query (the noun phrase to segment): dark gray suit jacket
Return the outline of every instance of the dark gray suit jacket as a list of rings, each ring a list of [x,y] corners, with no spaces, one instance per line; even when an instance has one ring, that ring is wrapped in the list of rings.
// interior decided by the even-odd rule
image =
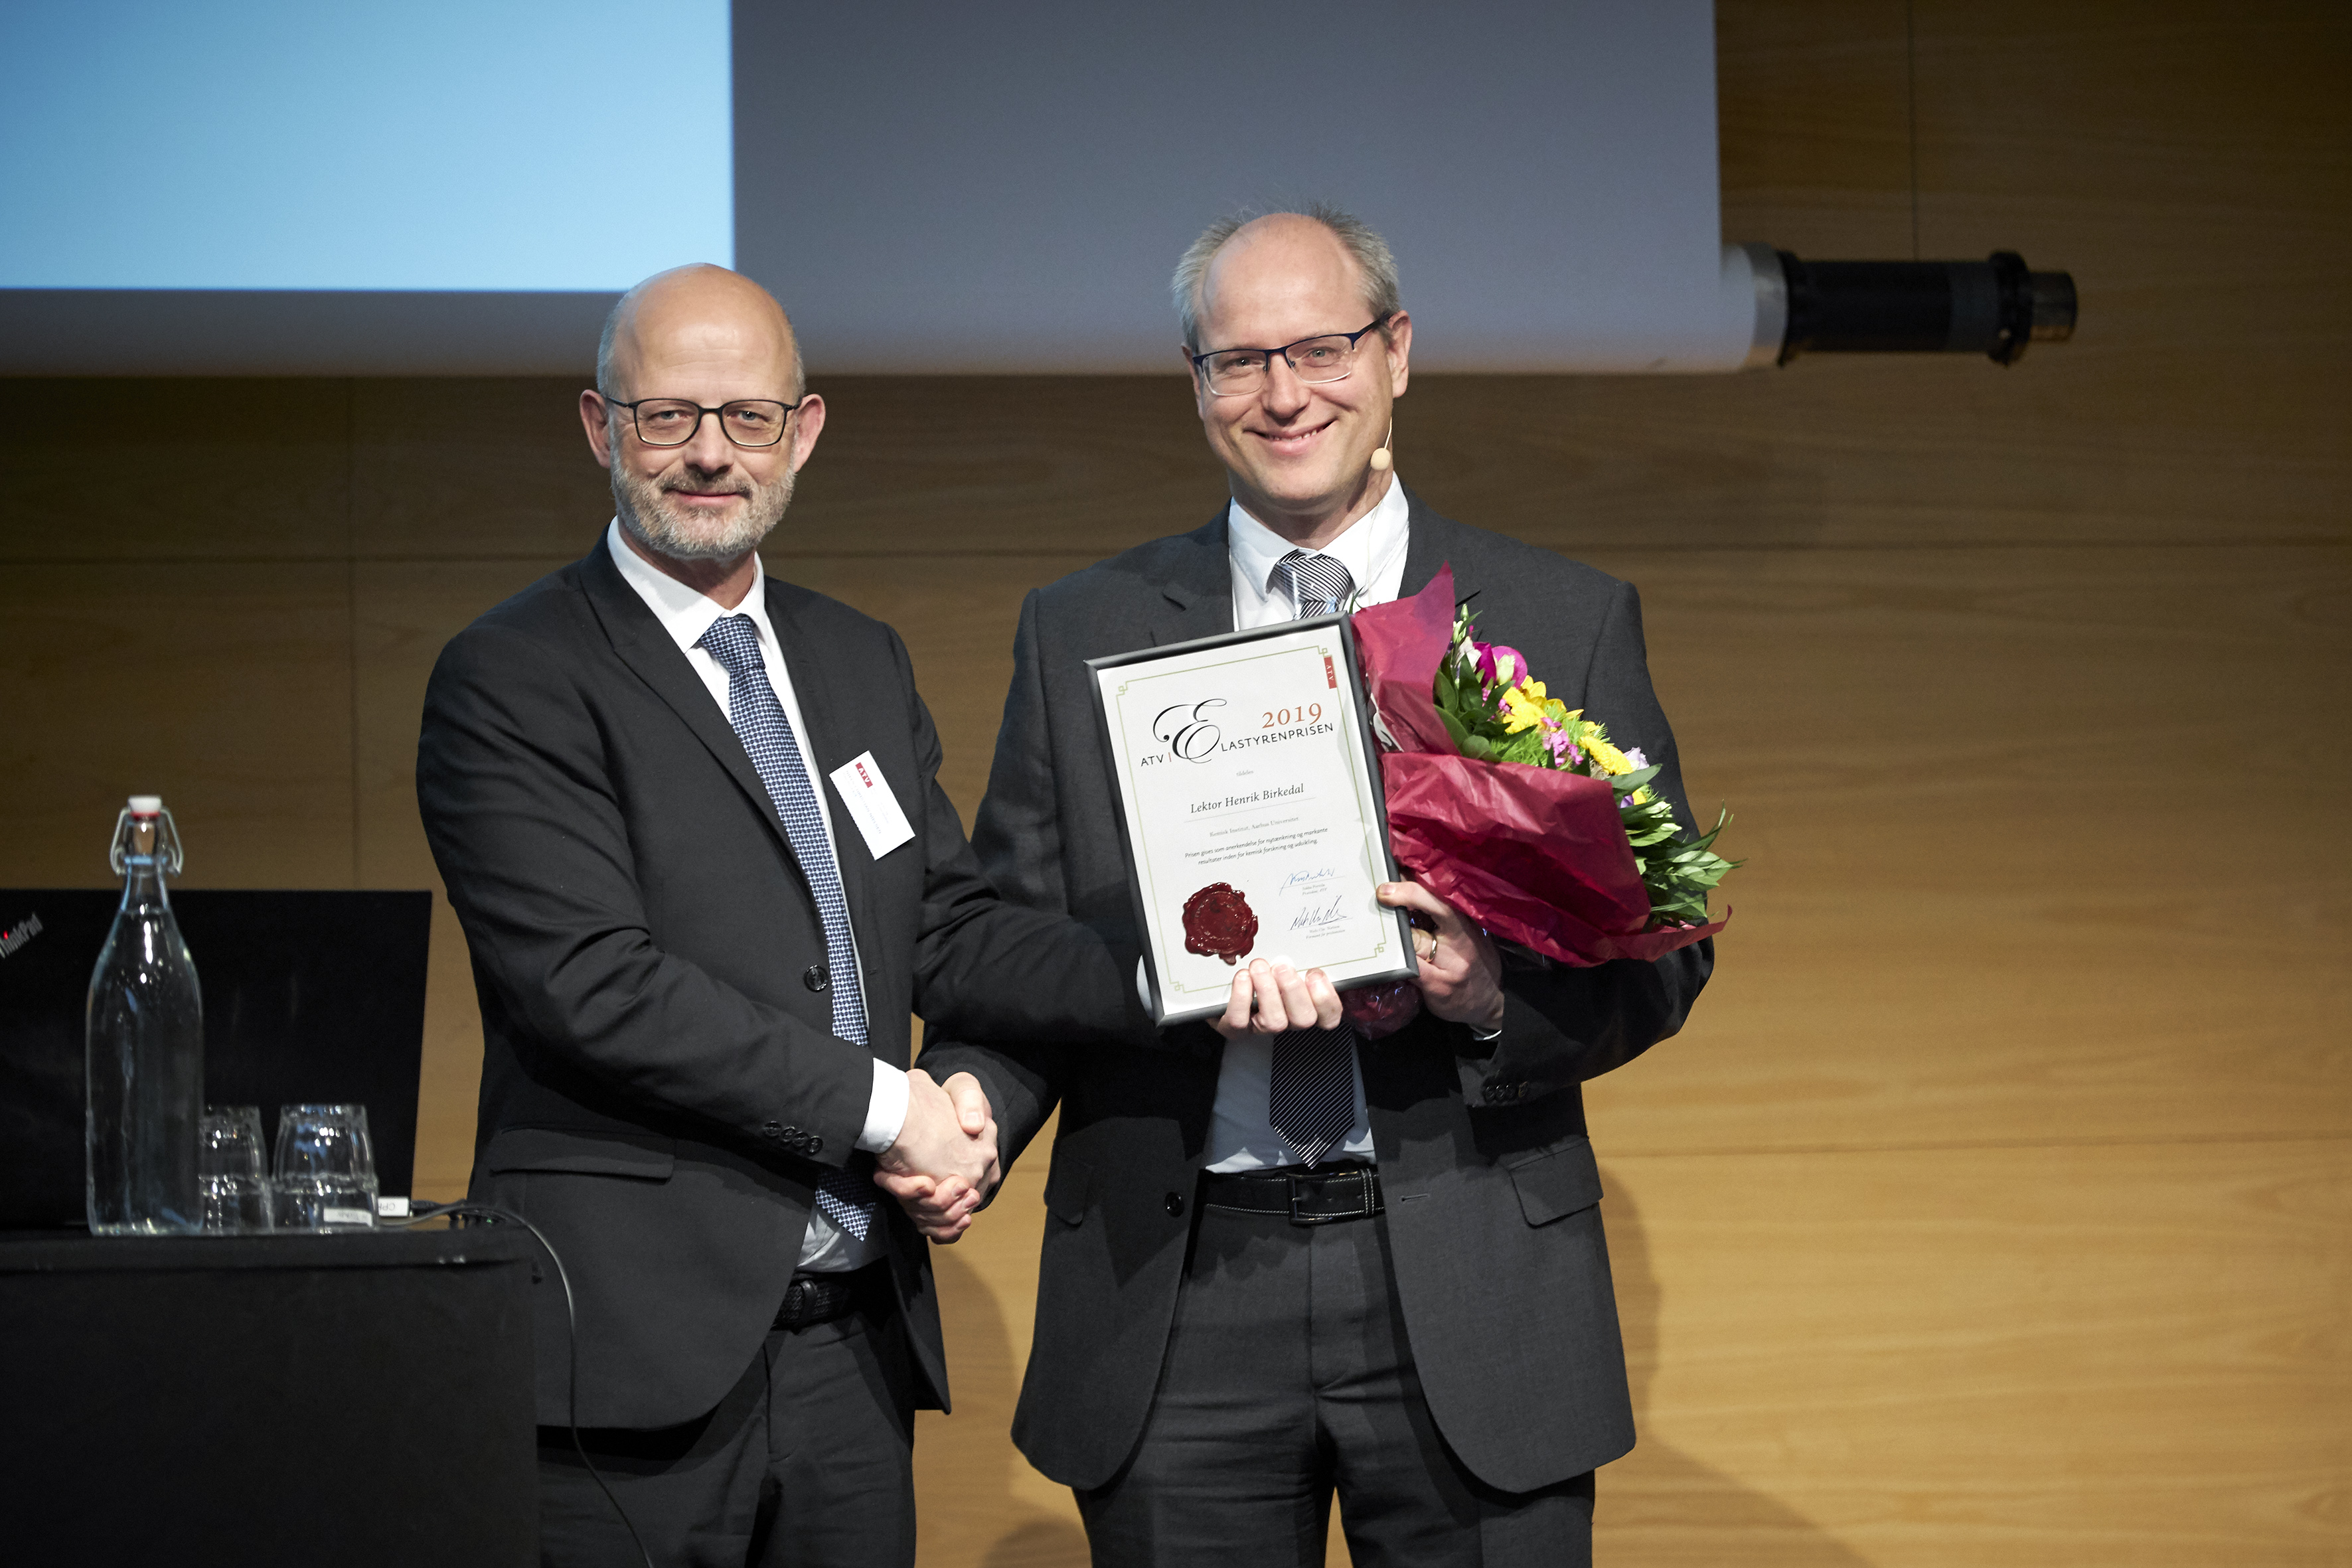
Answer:
[[[1486,1484],[1523,1492],[1581,1473],[1626,1452],[1633,1439],[1625,1373],[1579,1086],[1675,1032],[1709,972],[1711,943],[1655,962],[1567,970],[1528,963],[1509,971],[1502,1037],[1487,1044],[1428,1015],[1360,1056],[1387,1204],[1396,1286],[1429,1407],[1448,1446]],[[1199,1024],[1168,1033],[1160,1049],[1118,1051],[935,1043],[923,1058],[936,1074],[968,1068],[987,1083],[1011,1157],[1059,1104],[1034,1347],[1013,1427],[1017,1443],[1042,1472],[1080,1489],[1109,1480],[1137,1441],[1160,1372],[1210,1130],[1222,1042]],[[1085,659],[1232,630],[1227,533],[1223,510],[1203,530],[1143,545],[1030,595],[1020,618],[1013,683],[973,844],[998,889],[1032,908],[1075,913],[1132,955],[1138,943]],[[1448,561],[1487,638],[1519,647],[1553,694],[1607,723],[1619,744],[1642,747],[1687,825],[1675,742],[1651,689],[1633,588],[1557,554],[1443,519],[1412,499],[1404,594],[1417,592]]]
[[[831,1034],[831,997],[810,984],[827,953],[814,902],[756,770],[710,692],[600,543],[589,555],[489,611],[445,647],[428,685],[416,781],[427,839],[468,939],[485,1036],[473,1194],[518,1209],[545,1231],[567,1266],[579,1305],[579,1423],[638,1428],[680,1423],[709,1411],[752,1360],[795,1268],[815,1184],[830,1167],[872,1165],[854,1150],[870,1100],[873,1058],[906,1063],[909,1005],[973,1033],[1098,1037],[1141,1019],[1125,969],[1083,927],[1000,902],[981,878],[954,808],[935,783],[940,746],[896,633],[837,602],[769,577],[765,602],[803,711],[858,948],[871,1037],[860,1047]],[[884,1204],[898,1293],[932,1403],[945,1404],[947,1383],[926,1250],[893,1204]],[[876,859],[824,774],[871,750],[917,837]],[[540,1421],[566,1420],[564,1304],[551,1274],[535,1292]]]

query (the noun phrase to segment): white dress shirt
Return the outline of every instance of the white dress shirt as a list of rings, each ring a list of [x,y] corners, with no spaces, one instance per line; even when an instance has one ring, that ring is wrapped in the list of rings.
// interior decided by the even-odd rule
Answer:
[[[764,605],[764,572],[755,552],[753,584],[742,602],[731,610],[654,568],[629,547],[615,518],[608,528],[607,548],[623,578],[634,588],[688,658],[724,717],[729,715],[730,672],[713,655],[696,646],[717,618],[741,614],[752,621],[768,679],[790,722],[803,765],[823,805],[824,786],[808,748],[807,734],[794,689]],[[884,1256],[883,1227],[877,1222],[862,1243],[842,1232],[821,1213],[812,1208],[798,1265],[805,1271],[835,1271],[857,1268]],[[905,1071],[875,1058],[868,1113],[856,1148],[879,1153],[896,1142],[907,1113],[909,1089]],[[835,847],[828,810],[817,813],[829,851]]]
[[[1297,1163],[1297,1155],[1270,1122],[1269,1101],[1272,1037],[1245,1036],[1225,1043],[1210,1129],[1210,1171],[1223,1173]],[[1409,507],[1400,483],[1392,472],[1386,491],[1374,507],[1318,552],[1345,563],[1358,589],[1357,608],[1387,603],[1399,596],[1409,543]],[[1234,629],[1251,629],[1295,618],[1296,608],[1286,577],[1274,568],[1296,547],[1250,515],[1236,500],[1228,508]],[[1352,1062],[1354,1123],[1345,1138],[1326,1153],[1325,1163],[1373,1161],[1373,1151],[1360,1071]]]

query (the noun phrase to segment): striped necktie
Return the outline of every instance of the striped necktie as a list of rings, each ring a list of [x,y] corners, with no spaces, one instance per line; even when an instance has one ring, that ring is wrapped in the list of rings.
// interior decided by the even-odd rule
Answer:
[[[1354,1054],[1357,1037],[1353,1027],[1344,1020],[1335,1029],[1292,1029],[1275,1037],[1272,1047],[1268,1109],[1271,1126],[1288,1142],[1303,1165],[1317,1165],[1326,1152],[1344,1139],[1354,1125]],[[1355,589],[1347,565],[1327,555],[1294,550],[1276,565],[1276,573],[1287,578],[1297,619],[1335,612],[1344,607]]]

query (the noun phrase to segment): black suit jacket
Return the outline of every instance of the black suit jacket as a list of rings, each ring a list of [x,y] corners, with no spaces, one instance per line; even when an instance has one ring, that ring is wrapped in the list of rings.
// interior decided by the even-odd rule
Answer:
[[[979,873],[955,811],[935,783],[940,744],[892,630],[818,594],[767,578],[767,609],[801,705],[857,943],[870,1036],[863,1047],[832,1035],[830,997],[811,984],[826,952],[815,904],[756,770],[709,690],[600,543],[589,555],[488,612],[447,645],[428,684],[416,781],[427,839],[468,939],[485,1036],[473,1194],[518,1209],[545,1231],[568,1268],[578,1308],[580,1424],[641,1427],[676,1424],[709,1411],[751,1363],[797,1262],[815,1183],[833,1166],[871,1167],[854,1149],[870,1102],[873,1057],[905,1065],[910,1005],[971,1032],[1101,1037],[1140,1020],[1122,968],[1081,927],[999,902]],[[895,1205],[884,1204],[896,1289],[933,1403],[945,1404],[947,1385],[927,1256]],[[870,750],[917,835],[877,859],[824,775]],[[563,1301],[551,1277],[536,1292],[540,1420],[566,1420]]]
[[[1591,1469],[1627,1451],[1634,1435],[1580,1086],[1676,1031],[1711,968],[1711,943],[1658,960],[1573,970],[1528,962],[1509,970],[1502,1036],[1487,1044],[1429,1015],[1360,1053],[1386,1200],[1396,1286],[1427,1403],[1447,1444],[1484,1482],[1523,1492]],[[1106,1053],[936,1043],[924,1058],[935,1073],[968,1067],[987,1083],[1011,1156],[1058,1103],[1035,1335],[1013,1429],[1022,1450],[1050,1478],[1083,1489],[1108,1481],[1134,1447],[1159,1379],[1210,1131],[1222,1042],[1202,1025],[1167,1034],[1167,1048]],[[1146,544],[1030,595],[1020,619],[1013,685],[974,840],[983,868],[1009,898],[1089,921],[1131,954],[1138,946],[1086,659],[1232,630],[1228,532],[1223,511],[1202,531]],[[1675,743],[1647,675],[1637,597],[1631,586],[1559,555],[1442,518],[1411,497],[1411,531],[1402,593],[1416,593],[1448,561],[1487,638],[1518,647],[1553,695],[1606,722],[1619,744],[1642,746],[1687,825]]]

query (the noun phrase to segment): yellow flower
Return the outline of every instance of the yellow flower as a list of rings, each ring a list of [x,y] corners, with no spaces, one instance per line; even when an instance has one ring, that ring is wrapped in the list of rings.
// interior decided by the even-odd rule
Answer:
[[[1521,732],[1536,727],[1545,717],[1546,689],[1543,683],[1530,679],[1505,689],[1500,696],[1507,731],[1513,733]]]
[[[1589,732],[1580,742],[1581,747],[1607,774],[1619,775],[1634,771],[1632,763],[1623,752],[1596,733]]]

